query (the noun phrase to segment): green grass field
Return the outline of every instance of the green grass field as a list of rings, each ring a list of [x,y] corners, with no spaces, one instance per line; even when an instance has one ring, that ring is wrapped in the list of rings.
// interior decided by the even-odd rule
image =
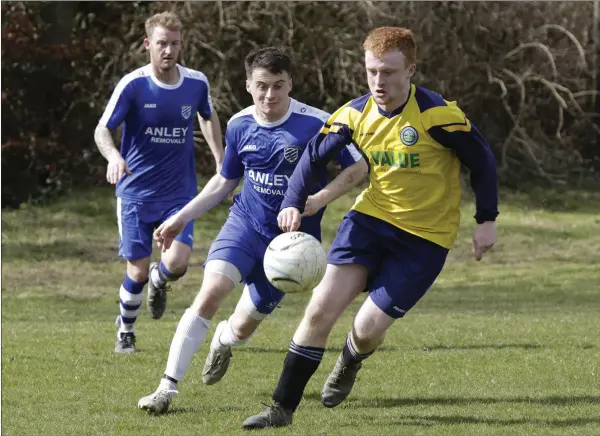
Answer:
[[[291,428],[259,432],[266,435],[600,435],[600,195],[569,193],[538,192],[533,196],[503,195],[498,226],[499,242],[480,264],[471,259],[472,203],[466,202],[463,209],[463,227],[441,277],[420,303],[392,328],[383,347],[366,362],[350,399],[337,409],[325,409],[319,402],[320,388],[336,360],[352,318],[362,300],[355,303],[337,325],[320,368],[310,383]],[[229,373],[217,386],[203,386],[200,375],[208,344],[200,349],[168,416],[149,417],[136,408],[138,398],[154,390],[163,372],[170,342],[179,318],[199,289],[206,250],[226,217],[228,205],[221,205],[196,223],[196,245],[188,275],[174,285],[166,314],[160,321],[151,320],[144,306],[137,325],[138,353],[128,356],[114,355],[114,320],[118,312],[118,289],[124,273],[124,263],[115,255],[118,239],[112,190],[108,188],[78,193],[47,207],[27,207],[2,214],[2,435],[242,435],[241,421],[263,409],[261,402],[267,402],[279,376],[287,348],[309,295],[290,296],[246,346],[235,350]],[[325,246],[329,246],[341,217],[353,201],[345,197],[330,207],[325,219]],[[239,288],[217,315],[214,322],[228,317],[239,297]]]

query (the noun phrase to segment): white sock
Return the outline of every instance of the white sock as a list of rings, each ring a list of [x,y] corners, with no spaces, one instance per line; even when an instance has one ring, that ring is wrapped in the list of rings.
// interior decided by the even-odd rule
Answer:
[[[170,391],[177,391],[177,384],[172,381],[162,377],[159,385],[159,389],[164,389]]]
[[[159,270],[159,266],[156,266],[158,267],[152,269],[150,273],[150,279],[154,285],[154,286],[159,287],[163,286],[166,282],[161,276]]]
[[[244,340],[239,339],[232,329],[230,319],[226,321],[221,321],[218,326],[214,336],[211,344],[211,348],[223,348],[242,345],[248,341],[252,335]]]
[[[171,344],[165,374],[179,381],[182,380],[191,362],[193,356],[204,341],[210,325],[210,320],[205,319],[195,314],[191,309],[187,309],[179,323]]]

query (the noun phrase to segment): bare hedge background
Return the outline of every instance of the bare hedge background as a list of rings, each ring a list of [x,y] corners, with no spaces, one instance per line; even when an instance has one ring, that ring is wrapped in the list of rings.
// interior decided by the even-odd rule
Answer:
[[[331,111],[345,102],[367,92],[360,46],[369,28],[392,24],[412,28],[418,40],[418,71],[414,81],[443,95],[447,100],[456,100],[487,138],[496,153],[502,185],[513,188],[530,184],[579,186],[597,182],[600,165],[598,138],[600,133],[598,107],[598,5],[593,2],[361,2],[162,2],[158,3],[112,2],[2,2],[2,206],[16,207],[25,200],[45,200],[72,187],[104,183],[105,164],[93,142],[93,130],[112,91],[122,75],[148,62],[143,46],[145,19],[151,14],[168,9],[179,13],[184,23],[184,65],[204,71],[211,83],[213,100],[224,127],[228,118],[252,102],[245,90],[243,60],[249,50],[260,45],[281,45],[287,47],[296,61],[293,96],[301,101]],[[207,149],[198,141],[198,171],[209,174],[214,167]]]

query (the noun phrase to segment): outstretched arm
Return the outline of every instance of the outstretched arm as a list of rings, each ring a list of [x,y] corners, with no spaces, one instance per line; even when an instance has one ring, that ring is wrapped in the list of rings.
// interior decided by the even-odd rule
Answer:
[[[223,200],[238,186],[240,179],[226,179],[219,173],[212,177],[199,194],[184,207],[178,214],[187,222],[200,216],[211,209]]]
[[[154,232],[154,238],[157,242],[158,247],[164,251],[168,249],[177,235],[184,229],[188,222],[200,216],[211,209],[218,204],[238,186],[240,179],[227,179],[219,174],[215,174],[209,181],[198,195],[176,214],[171,217],[161,224]]]

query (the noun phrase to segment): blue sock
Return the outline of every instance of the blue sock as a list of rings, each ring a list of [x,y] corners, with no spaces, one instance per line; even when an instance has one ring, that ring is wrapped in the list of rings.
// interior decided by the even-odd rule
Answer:
[[[160,287],[164,286],[167,282],[172,281],[176,281],[186,273],[187,269],[182,273],[178,275],[170,272],[167,268],[162,261],[158,264],[158,268],[153,269],[151,272],[151,276],[150,278],[156,287]]]

